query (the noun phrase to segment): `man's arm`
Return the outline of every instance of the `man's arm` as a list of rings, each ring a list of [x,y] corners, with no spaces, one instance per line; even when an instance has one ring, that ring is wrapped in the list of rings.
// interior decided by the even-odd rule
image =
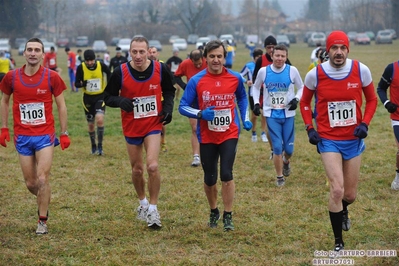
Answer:
[[[393,64],[391,63],[386,67],[378,84],[377,91],[379,97],[382,103],[385,105],[387,101],[389,101],[387,94],[387,91],[390,86],[392,80],[393,74]],[[395,103],[395,99],[390,99],[393,100]]]
[[[256,78],[259,71],[262,65],[262,57],[264,56],[260,56],[257,60],[255,66],[252,77],[252,82],[255,83]]]
[[[80,88],[84,87],[83,73],[82,64],[80,64],[77,68],[76,72],[75,85],[76,88]]]
[[[175,93],[175,89],[173,85],[173,78],[171,73],[168,68],[165,64],[161,63],[162,71],[162,79],[161,83],[163,100],[163,111],[167,113],[172,114],[173,110]]]
[[[0,110],[1,114],[1,128],[8,128],[8,123],[9,109],[10,95],[3,93],[1,101],[1,106]]]
[[[67,108],[65,103],[65,99],[63,93],[62,93],[55,97],[55,100],[57,105],[59,117],[60,127],[61,133],[66,132],[67,130]]]

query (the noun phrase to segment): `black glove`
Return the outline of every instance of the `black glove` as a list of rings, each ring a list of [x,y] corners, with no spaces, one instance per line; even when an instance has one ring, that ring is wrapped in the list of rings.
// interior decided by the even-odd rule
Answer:
[[[119,107],[123,110],[127,112],[132,112],[134,107],[132,101],[130,99],[123,97],[121,97],[119,101]]]
[[[386,109],[387,109],[389,113],[393,113],[396,112],[397,108],[397,105],[389,101],[384,105]]]
[[[297,108],[298,102],[297,98],[295,98],[291,100],[288,104],[290,107],[289,106],[288,110],[296,110]]]
[[[316,145],[321,141],[321,139],[317,131],[313,128],[312,128],[307,131],[308,135],[309,141],[311,144]]]
[[[83,80],[82,82],[82,86],[85,87],[87,86],[87,80]]]
[[[160,120],[160,122],[164,125],[169,124],[172,120],[172,114],[164,111],[163,109],[159,115],[159,116],[163,116],[162,117]]]
[[[354,132],[354,136],[355,136],[361,139],[366,138],[368,134],[368,126],[364,123],[363,122],[355,128]]]
[[[253,112],[255,116],[259,116],[260,114],[260,105],[259,104],[255,104],[254,107]]]

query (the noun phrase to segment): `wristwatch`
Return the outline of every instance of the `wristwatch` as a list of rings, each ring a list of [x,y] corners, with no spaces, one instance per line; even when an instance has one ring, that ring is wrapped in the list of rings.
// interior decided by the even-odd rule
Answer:
[[[60,135],[64,135],[68,136],[68,134],[69,136],[68,131],[64,131],[66,132],[61,132]]]
[[[202,118],[202,111],[199,111],[197,114],[197,118],[200,119]]]

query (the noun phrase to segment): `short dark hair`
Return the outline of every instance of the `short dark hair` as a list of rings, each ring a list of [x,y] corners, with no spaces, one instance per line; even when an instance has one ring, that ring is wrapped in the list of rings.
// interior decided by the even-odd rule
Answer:
[[[31,38],[26,42],[24,51],[26,51],[26,49],[27,43],[32,42],[36,42],[41,44],[42,46],[42,51],[44,54],[44,45],[42,41],[40,41],[42,40],[36,37],[32,37],[34,38]]]
[[[147,50],[149,48],[149,44],[147,39],[145,37],[141,36],[136,36],[138,37],[135,37],[131,40],[130,45],[134,42],[145,42],[147,46]]]
[[[286,51],[286,52],[288,56],[288,48],[283,44],[279,44],[275,46],[272,53],[273,55],[275,51],[278,50]]]
[[[206,57],[209,52],[218,48],[221,47],[223,48],[223,54],[225,58],[227,54],[227,53],[226,49],[223,43],[219,40],[212,40],[207,43],[204,50],[204,57]]]
[[[257,48],[256,49],[255,48],[253,52],[253,56],[254,60],[257,56],[259,56],[263,55],[263,53],[262,49],[258,48]]]

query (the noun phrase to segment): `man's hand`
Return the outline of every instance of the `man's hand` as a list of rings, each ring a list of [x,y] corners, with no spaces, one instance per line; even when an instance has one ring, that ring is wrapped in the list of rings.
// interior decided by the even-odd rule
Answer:
[[[389,111],[387,112],[392,113],[396,112],[397,109],[397,105],[389,101],[387,102],[386,102],[384,106],[385,106],[385,108]]]
[[[288,110],[296,110],[297,108],[298,103],[298,99],[296,98],[292,99],[288,104],[289,106]]]
[[[69,136],[64,134],[65,135],[60,135],[60,143],[62,150],[63,150],[69,147],[71,142]]]
[[[158,115],[163,117],[160,120],[160,122],[164,125],[169,124],[172,120],[172,114],[168,113],[163,110],[162,110],[160,114]]]
[[[7,128],[1,128],[0,143],[3,147],[7,147],[6,142],[6,141],[9,142],[10,140],[10,136],[9,129]]]
[[[132,112],[134,107],[132,101],[130,99],[123,97],[122,96],[119,102],[119,107],[123,110],[127,112]]]
[[[202,115],[202,117],[201,118],[207,121],[212,121],[214,119],[215,115],[215,113],[213,109],[216,107],[214,106],[212,106],[207,108],[201,111]]]
[[[317,131],[313,128],[312,128],[307,131],[308,135],[309,141],[311,144],[316,145],[321,141],[321,139]]]
[[[368,134],[368,126],[363,122],[355,128],[354,132],[354,136],[355,136],[361,139],[366,138]]]
[[[254,105],[254,107],[253,112],[255,116],[259,116],[260,114],[260,106],[258,103]]]

